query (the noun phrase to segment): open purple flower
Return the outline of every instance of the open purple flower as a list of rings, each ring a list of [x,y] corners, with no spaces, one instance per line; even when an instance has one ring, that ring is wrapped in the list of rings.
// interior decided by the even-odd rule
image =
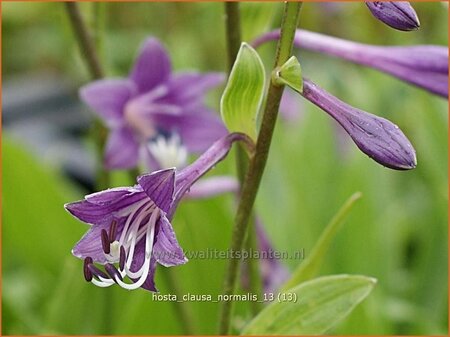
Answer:
[[[391,27],[403,31],[407,31],[416,30],[420,27],[420,23],[417,15],[415,11],[409,2],[403,1],[367,1],[365,2],[374,17]]]
[[[298,29],[295,36],[294,43],[296,47],[319,52],[338,57],[379,70],[422,88],[440,96],[448,98],[448,48],[443,46],[429,45],[403,46],[378,46],[359,43],[304,30]],[[254,41],[253,46],[258,46],[270,40],[277,40],[279,37],[279,29],[265,34]]]
[[[180,171],[173,168],[158,171],[140,176],[135,186],[115,188],[88,195],[82,200],[64,206],[75,217],[92,226],[71,251],[75,256],[84,259],[84,277],[99,287],[108,287],[115,283],[128,290],[136,289],[140,287],[152,291],[157,291],[154,282],[155,267],[157,263],[167,267],[184,264],[187,260],[177,240],[170,221],[180,200],[193,184],[227,155],[234,141],[243,141],[252,144],[248,137],[242,134],[233,133],[216,141],[210,148],[193,163]],[[104,271],[97,267],[95,263],[104,265]]]
[[[341,101],[321,88],[307,79],[304,79],[303,96],[326,112],[340,124],[351,137],[360,150],[379,163],[390,168],[400,170],[408,170],[416,167],[417,163],[415,150],[407,138],[399,128],[399,127],[388,120],[355,108]]]
[[[199,153],[207,149],[213,142],[226,134],[226,129],[218,116],[203,104],[203,99],[208,90],[223,82],[225,76],[220,73],[211,73],[201,74],[196,72],[172,73],[170,59],[165,49],[157,39],[149,38],[143,44],[133,68],[127,78],[98,80],[81,88],[80,95],[82,100],[101,117],[110,130],[105,152],[105,166],[110,169],[124,169],[136,167],[139,157],[153,169],[185,166],[188,153]]]

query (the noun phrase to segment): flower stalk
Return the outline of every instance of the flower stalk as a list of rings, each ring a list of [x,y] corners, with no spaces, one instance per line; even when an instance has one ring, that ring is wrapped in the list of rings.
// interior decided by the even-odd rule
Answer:
[[[239,51],[242,39],[241,36],[241,29],[239,3],[237,2],[225,2],[225,20],[227,45],[228,63],[228,73],[230,73],[233,67],[234,61]],[[248,269],[250,289],[251,292],[259,295],[262,294],[262,282],[258,264],[258,262],[251,258],[248,261]],[[236,147],[236,167],[239,184],[242,187],[248,167],[248,158],[242,145],[238,144]],[[247,241],[247,248],[250,250],[256,250],[255,225],[252,218]],[[251,307],[253,314],[256,315],[262,307],[261,302],[252,302]]]
[[[92,79],[99,79],[103,77],[105,73],[96,50],[96,44],[90,31],[82,16],[78,3],[74,2],[66,2],[65,4],[68,16],[78,43],[82,56],[89,70],[89,73]],[[100,121],[96,119],[94,125],[94,136],[98,153],[101,156],[106,143],[107,131]],[[96,177],[96,185],[97,189],[103,189],[109,187],[109,173],[104,168],[101,163],[98,167]]]
[[[98,79],[104,77],[104,71],[100,63],[100,61],[95,48],[95,43],[89,30],[84,20],[80,11],[79,4],[75,2],[66,2],[65,4],[68,15],[73,29],[77,39],[82,56],[85,60],[87,66],[88,66],[90,75],[94,79]]]
[[[255,154],[251,157],[248,170],[242,187],[240,199],[232,234],[231,251],[237,251],[242,250],[252,210],[267,160],[276,120],[278,115],[278,111],[284,87],[271,82],[268,91],[264,113],[263,113],[261,126],[255,149]],[[274,68],[275,69],[284,64],[291,55],[302,2],[286,2],[281,27],[281,35],[278,43]],[[240,259],[230,259],[229,262],[223,290],[223,295],[232,295],[235,291],[239,271]],[[220,319],[219,334],[226,335],[230,333],[230,326],[233,303],[231,302],[223,302]]]

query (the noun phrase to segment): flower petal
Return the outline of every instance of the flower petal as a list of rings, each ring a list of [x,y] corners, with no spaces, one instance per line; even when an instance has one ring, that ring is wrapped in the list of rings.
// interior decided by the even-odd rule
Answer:
[[[125,79],[110,79],[108,80],[101,80],[93,82],[82,87],[79,92],[81,100],[85,103],[106,122],[108,126],[112,127],[122,123],[123,117],[123,109],[128,100],[136,93],[136,87],[132,81]]]
[[[187,193],[185,197],[191,199],[200,199],[209,198],[214,196],[223,194],[228,193],[239,193],[239,183],[235,177],[229,176],[215,176],[208,178],[204,178],[196,182],[190,189]]]
[[[168,212],[172,203],[173,199],[174,190],[175,182],[175,169],[171,168],[154,172],[146,175],[139,176],[137,180],[139,184],[147,195],[160,209],[166,213]]]
[[[221,73],[215,73],[213,72],[204,74],[195,72],[188,72],[184,73],[179,73],[171,78],[168,83],[169,93],[164,99],[164,101],[168,100],[171,104],[176,103],[176,104],[201,103],[207,93],[207,91],[223,83],[225,79],[225,74]]]
[[[139,145],[135,138],[135,137],[131,130],[127,127],[120,127],[111,131],[105,149],[105,167],[109,169],[126,169],[135,167],[137,165],[139,154]]]
[[[88,224],[101,224],[105,222],[111,222],[115,214],[127,207],[141,200],[146,197],[146,193],[141,192],[130,195],[125,195],[117,199],[116,201],[103,204],[97,204],[84,200],[66,204],[64,206],[67,211],[80,220]]]
[[[97,225],[92,226],[89,230],[77,243],[72,250],[72,254],[77,257],[83,259],[90,256],[93,260],[95,262],[103,264],[107,262],[105,255],[103,251],[101,237],[101,232],[103,229],[108,230],[110,226],[110,221],[104,217],[104,221]],[[119,234],[123,227],[125,219],[118,219],[118,230],[120,227]]]
[[[171,72],[171,63],[168,55],[162,44],[155,38],[148,38],[143,44],[129,77],[135,82],[140,93],[144,93],[167,81]]]
[[[153,253],[158,263],[162,264],[163,266],[168,267],[183,264],[188,261],[184,254],[183,250],[179,245],[174,232],[171,224],[165,215],[161,215],[159,222],[159,229],[158,233],[156,237],[156,241],[153,247]]]
[[[175,132],[181,137],[182,144],[186,146],[189,152],[203,152],[217,140],[228,133],[223,123],[217,114],[207,108],[201,107],[197,107],[194,111],[186,112],[178,116],[158,113],[153,113],[152,118],[158,127],[170,133]]]
[[[410,83],[443,97],[448,97],[448,50],[447,46],[426,45],[404,46],[378,46],[359,43],[338,38],[304,30],[298,29],[295,36],[294,43],[296,47],[323,53],[345,59],[355,63],[364,65],[392,75],[402,80]],[[258,46],[268,41],[277,40],[280,34],[279,29],[265,34],[256,39],[253,43],[254,46]]]
[[[150,263],[150,269],[147,277],[144,283],[141,287],[142,288],[151,291],[156,292],[158,291],[155,285],[154,279],[156,270],[156,264],[157,266],[156,259],[153,257],[152,256]]]
[[[131,272],[136,272],[141,269],[145,260],[145,238],[142,238],[136,246],[132,262],[130,268]],[[154,278],[155,273],[156,269],[156,260],[154,256],[152,256],[150,262],[150,267],[149,272],[146,279],[144,283],[141,287],[147,290],[157,292],[157,288],[155,287]],[[131,279],[136,283],[137,279]]]
[[[107,205],[112,203],[123,197],[139,191],[140,190],[128,187],[116,187],[118,188],[113,188],[98,192],[90,194],[85,196],[85,200],[91,203],[102,205]]]

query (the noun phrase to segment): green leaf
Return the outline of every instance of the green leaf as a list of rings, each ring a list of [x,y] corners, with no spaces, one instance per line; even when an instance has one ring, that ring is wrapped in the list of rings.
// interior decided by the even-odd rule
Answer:
[[[358,275],[334,275],[317,278],[299,285],[288,292],[296,297],[297,301],[282,302],[276,301],[268,306],[248,324],[241,334],[246,335],[315,335],[322,334],[344,318],[370,293],[376,283],[376,279]]]
[[[274,79],[276,83],[286,85],[296,91],[300,93],[303,91],[303,83],[301,66],[299,62],[295,56],[292,56],[289,60],[274,72]]]
[[[312,278],[316,275],[322,264],[325,256],[335,236],[343,224],[348,214],[356,201],[360,199],[362,195],[360,192],[356,192],[348,199],[331,220],[322,233],[320,237],[308,256],[293,273],[290,279],[282,286],[281,290],[284,291],[302,282]]]
[[[5,255],[13,256],[16,262],[21,261],[34,270],[51,272],[60,271],[60,260],[66,256],[71,256],[71,249],[88,227],[75,219],[63,208],[64,203],[80,199],[81,195],[54,169],[40,164],[37,159],[30,155],[25,148],[5,137],[2,144],[3,168],[3,238]],[[10,258],[4,266],[9,267]]]
[[[242,43],[229,77],[228,82],[221,99],[221,114],[223,120],[230,132],[242,132],[248,135],[254,140],[256,140],[256,123],[257,117],[261,104],[264,92],[265,80],[265,73],[263,64],[258,54],[251,46],[246,43]]]

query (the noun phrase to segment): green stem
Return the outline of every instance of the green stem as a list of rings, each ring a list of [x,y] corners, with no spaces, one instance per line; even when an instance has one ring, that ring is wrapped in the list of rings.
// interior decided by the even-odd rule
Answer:
[[[264,113],[254,155],[251,159],[244,183],[242,187],[240,200],[232,233],[231,250],[236,251],[242,250],[250,217],[267,160],[278,111],[284,87],[271,82],[268,91]],[[286,62],[291,54],[293,45],[293,41],[298,21],[301,6],[302,2],[286,2],[281,27],[281,33],[277,48],[274,70]],[[239,273],[240,259],[231,258],[229,261],[223,292],[224,295],[230,295],[234,294]],[[223,302],[221,310],[219,334],[226,335],[230,333],[231,318],[233,302]]]
[[[96,48],[96,50],[100,60],[105,61],[104,54],[104,35],[106,19],[106,3],[102,2],[91,2],[92,8],[92,24],[93,38]]]
[[[260,268],[260,260],[254,258],[250,255],[248,261],[247,259],[250,290],[251,294],[257,294],[259,298],[263,293],[263,287]],[[247,235],[247,241],[246,245],[248,250],[253,253],[259,250],[257,242],[257,238],[255,216],[252,212],[249,223],[251,224]],[[252,313],[255,317],[263,307],[263,303],[259,301],[250,301]]]
[[[230,73],[240,47],[242,39],[241,36],[241,28],[239,4],[238,2],[225,2],[225,19],[228,62],[228,72]],[[250,291],[251,292],[259,295],[262,294],[261,279],[258,262],[251,258],[247,260],[248,264]],[[249,162],[247,154],[240,143],[236,148],[236,166],[238,179],[241,187],[243,185]],[[247,248],[254,251],[256,250],[255,226],[253,225],[249,231],[253,233],[249,237]],[[262,304],[257,301],[251,302],[253,315],[256,315],[261,308]],[[250,223],[254,224],[254,220]]]
[[[80,51],[89,69],[90,74],[93,79],[98,79],[104,77],[104,71],[100,63],[99,58],[96,51],[95,44],[92,35],[89,30],[82,16],[77,2],[65,2],[66,9],[80,48]]]
[[[230,72],[233,66],[235,59],[240,48],[241,42],[241,28],[240,19],[239,2],[225,2],[225,14],[226,36],[227,44],[228,66],[228,72]]]
[[[81,13],[78,2],[65,2],[66,9],[75,35],[77,39],[81,54],[89,70],[90,75],[92,79],[99,79],[103,77],[105,73],[98,56],[96,48],[96,44],[90,31]],[[93,134],[95,140],[98,157],[103,159],[104,148],[106,141],[107,131],[99,119],[94,121]],[[109,186],[110,178],[109,172],[104,169],[102,162],[100,162],[97,167],[96,182],[96,188],[99,190],[107,188]],[[96,32],[97,38],[98,39],[99,32]]]

